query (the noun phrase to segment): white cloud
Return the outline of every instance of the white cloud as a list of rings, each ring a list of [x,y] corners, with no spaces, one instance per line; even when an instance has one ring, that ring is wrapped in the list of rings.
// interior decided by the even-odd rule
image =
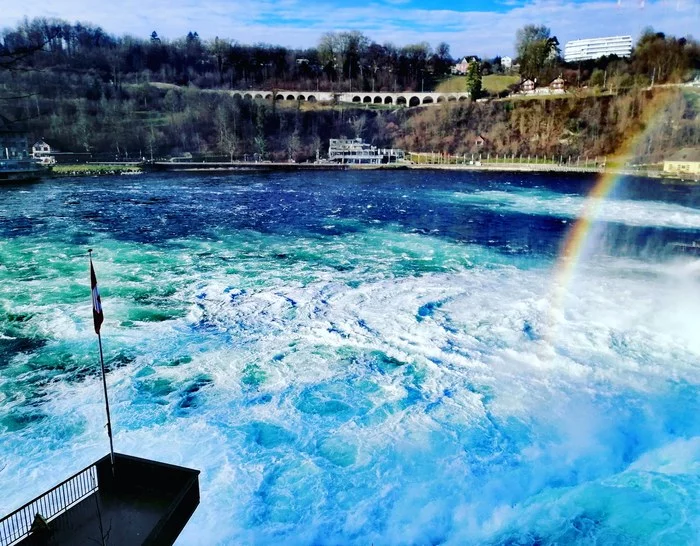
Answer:
[[[669,34],[688,35],[700,28],[700,0],[667,0],[647,1],[644,6],[642,0],[571,2],[560,0],[533,0],[500,13],[493,11],[463,11],[455,9],[417,9],[400,4],[404,0],[392,0],[383,4],[360,4],[356,7],[336,7],[331,2],[313,3],[296,0],[239,0],[232,2],[225,0],[151,0],[147,3],[135,0],[125,0],[117,4],[87,2],[83,0],[52,0],[51,4],[13,3],[4,9],[4,22],[11,25],[25,17],[49,16],[74,21],[78,20],[101,25],[109,33],[148,36],[154,29],[162,36],[173,38],[182,36],[191,30],[196,31],[204,38],[225,37],[244,43],[264,42],[297,47],[313,46],[322,33],[330,30],[359,29],[378,42],[390,41],[399,45],[428,40],[433,46],[442,41],[449,43],[454,56],[470,53],[483,55],[512,54],[515,31],[526,23],[546,24],[562,42],[575,38],[622,34],[638,36],[643,28],[650,25]]]

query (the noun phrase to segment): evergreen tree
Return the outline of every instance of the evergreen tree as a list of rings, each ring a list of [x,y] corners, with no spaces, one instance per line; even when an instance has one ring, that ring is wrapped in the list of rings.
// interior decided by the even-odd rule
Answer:
[[[468,66],[466,77],[466,87],[469,92],[472,99],[476,99],[481,96],[482,88],[482,79],[480,65],[478,61],[474,60]]]

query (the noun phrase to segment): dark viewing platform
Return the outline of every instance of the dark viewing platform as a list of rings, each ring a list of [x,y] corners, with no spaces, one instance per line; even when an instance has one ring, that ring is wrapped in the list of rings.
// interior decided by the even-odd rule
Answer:
[[[172,545],[199,504],[199,471],[121,454],[115,454],[115,471],[113,477],[109,454],[0,520],[0,546],[47,546],[51,545],[82,546],[89,544],[119,546],[149,546]]]

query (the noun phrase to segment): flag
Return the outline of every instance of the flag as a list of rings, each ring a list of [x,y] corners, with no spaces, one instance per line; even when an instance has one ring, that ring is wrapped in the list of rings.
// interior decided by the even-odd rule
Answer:
[[[91,258],[90,261],[91,286],[92,294],[92,307],[95,331],[99,336],[101,324],[103,323],[104,317],[101,305],[101,301],[97,285],[96,276]]]

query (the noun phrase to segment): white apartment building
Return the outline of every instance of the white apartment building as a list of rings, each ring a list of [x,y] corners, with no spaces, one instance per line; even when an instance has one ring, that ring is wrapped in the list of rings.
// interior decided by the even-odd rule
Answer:
[[[630,57],[632,48],[632,36],[614,36],[609,37],[575,40],[567,42],[565,46],[565,53],[564,57],[566,62],[575,62],[595,59],[609,55],[616,55],[619,57]]]

